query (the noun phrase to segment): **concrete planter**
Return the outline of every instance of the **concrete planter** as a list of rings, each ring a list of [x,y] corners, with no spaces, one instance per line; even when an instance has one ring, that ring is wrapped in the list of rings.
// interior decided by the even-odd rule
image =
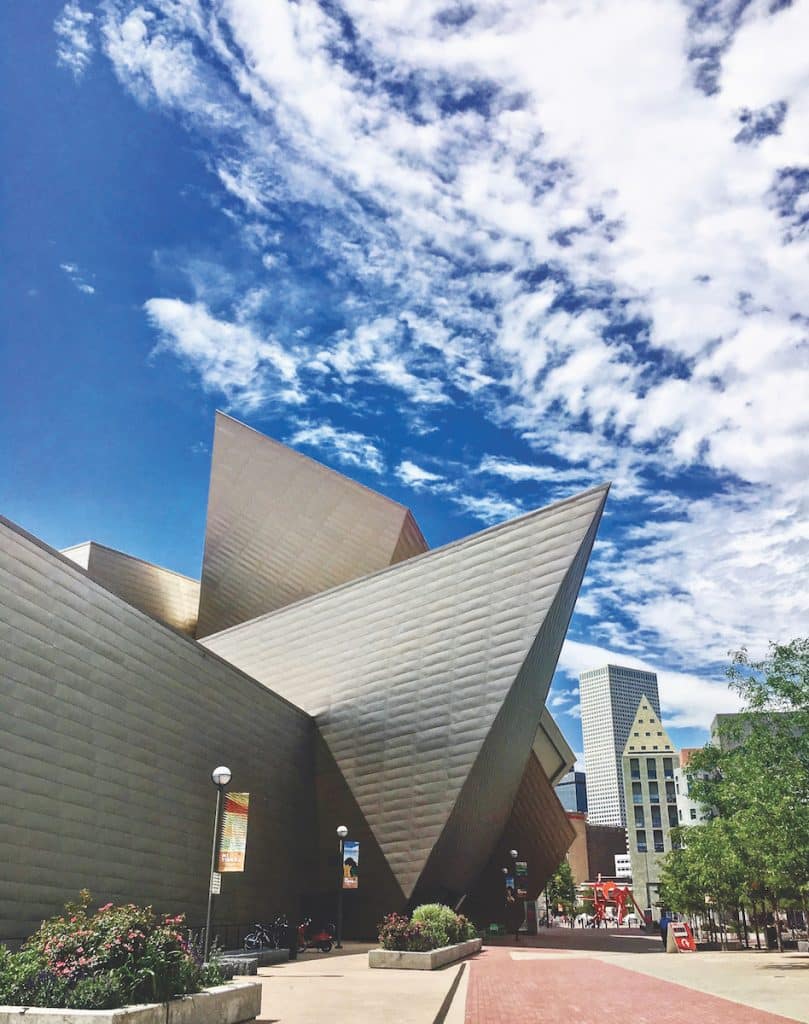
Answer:
[[[162,1003],[131,1006],[113,1010],[80,1010],[34,1007],[0,1006],[0,1024],[242,1024],[255,1020],[261,1008],[261,985],[253,982],[239,982],[210,988],[198,993]]]
[[[370,950],[368,954],[369,968],[420,970],[434,970],[480,951],[482,946],[482,939],[476,938],[464,942],[426,952],[395,951],[380,949]]]

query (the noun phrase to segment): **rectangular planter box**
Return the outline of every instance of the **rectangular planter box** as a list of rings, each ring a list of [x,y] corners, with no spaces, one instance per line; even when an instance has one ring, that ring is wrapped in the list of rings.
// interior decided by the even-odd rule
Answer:
[[[464,942],[426,952],[395,951],[380,949],[370,950],[368,954],[369,967],[374,968],[420,970],[434,970],[480,951],[483,942],[479,937]]]
[[[210,988],[198,993],[162,1003],[131,1006],[113,1010],[77,1010],[52,1008],[0,1006],[0,1024],[244,1024],[255,1019],[259,1015],[261,1004],[261,983],[238,982]]]

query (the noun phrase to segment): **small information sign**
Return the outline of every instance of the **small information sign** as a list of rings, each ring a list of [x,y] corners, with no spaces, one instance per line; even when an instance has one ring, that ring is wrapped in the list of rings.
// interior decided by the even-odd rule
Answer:
[[[693,933],[688,923],[682,922],[670,922],[667,929],[667,935],[666,952],[696,952],[696,945]]]
[[[210,894],[221,894],[221,884],[222,876],[220,872],[215,871],[211,873]]]

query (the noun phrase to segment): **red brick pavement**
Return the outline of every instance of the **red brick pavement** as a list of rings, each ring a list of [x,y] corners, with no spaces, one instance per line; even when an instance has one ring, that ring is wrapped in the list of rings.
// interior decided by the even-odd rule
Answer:
[[[516,961],[511,959],[509,949],[490,947],[469,964],[470,973],[467,996],[465,1024],[621,1024],[781,1024],[795,1024],[794,1020],[786,1018],[590,958],[567,957]]]

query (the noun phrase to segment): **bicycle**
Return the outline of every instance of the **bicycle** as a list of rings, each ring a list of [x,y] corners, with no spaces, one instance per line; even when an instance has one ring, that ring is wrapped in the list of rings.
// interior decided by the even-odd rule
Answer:
[[[274,937],[272,933],[272,926],[267,926],[260,923],[256,923],[254,931],[245,936],[244,945],[244,950],[260,950],[264,948],[278,948],[274,941]]]

